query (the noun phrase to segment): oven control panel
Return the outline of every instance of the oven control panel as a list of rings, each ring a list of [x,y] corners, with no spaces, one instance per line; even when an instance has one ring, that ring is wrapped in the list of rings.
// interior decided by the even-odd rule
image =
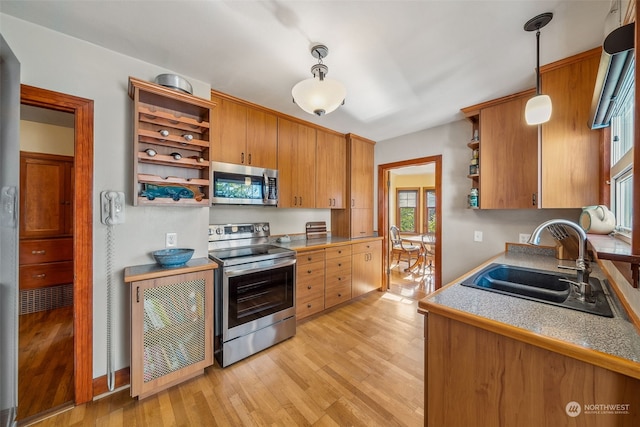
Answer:
[[[245,223],[243,224],[215,224],[209,225],[208,235],[210,241],[244,239],[252,238],[269,237],[270,235],[270,228],[269,223]]]

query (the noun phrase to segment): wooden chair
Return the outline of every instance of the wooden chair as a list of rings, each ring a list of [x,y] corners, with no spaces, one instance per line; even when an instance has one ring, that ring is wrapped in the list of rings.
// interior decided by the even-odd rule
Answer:
[[[412,257],[418,258],[421,248],[417,245],[407,244],[402,241],[398,227],[394,225],[390,227],[391,252],[392,256],[390,261],[393,261],[393,256],[397,254],[397,263],[398,267],[403,255],[406,255],[407,259],[408,265],[412,265],[411,264]]]
[[[435,248],[434,246],[436,241],[434,233],[428,233],[423,235],[422,236],[422,244],[423,248],[422,255],[420,255],[424,257],[423,261],[423,276],[427,274],[432,276],[434,267],[433,263],[435,259]]]

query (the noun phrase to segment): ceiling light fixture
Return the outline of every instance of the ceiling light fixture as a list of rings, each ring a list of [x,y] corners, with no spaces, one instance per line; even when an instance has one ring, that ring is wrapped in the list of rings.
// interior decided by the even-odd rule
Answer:
[[[311,66],[311,71],[313,78],[306,79],[296,84],[292,89],[293,102],[295,103],[306,112],[320,116],[330,113],[343,104],[346,96],[346,89],[339,81],[327,78],[328,68],[322,61],[328,54],[328,48],[323,45],[314,45],[311,49],[312,56],[318,59],[318,64]]]
[[[525,23],[524,28],[527,32],[536,31],[536,39],[537,51],[536,56],[537,60],[536,65],[536,96],[528,100],[525,110],[525,118],[528,125],[536,125],[544,123],[550,119],[552,111],[552,104],[549,96],[541,94],[540,89],[540,29],[547,25],[553,17],[553,13],[548,12],[539,15],[531,19]]]

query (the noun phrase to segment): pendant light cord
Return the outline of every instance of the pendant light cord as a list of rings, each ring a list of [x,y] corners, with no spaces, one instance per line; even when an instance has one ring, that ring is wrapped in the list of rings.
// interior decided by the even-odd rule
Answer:
[[[536,56],[537,60],[536,67],[536,95],[540,95],[541,94],[540,89],[541,82],[540,75],[540,34],[539,25],[536,34],[536,39],[537,49]]]

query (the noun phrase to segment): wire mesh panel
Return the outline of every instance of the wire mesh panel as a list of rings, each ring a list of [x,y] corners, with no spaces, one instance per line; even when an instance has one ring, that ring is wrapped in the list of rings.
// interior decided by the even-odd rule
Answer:
[[[194,280],[180,282],[169,285],[145,289],[143,293],[144,325],[144,350],[143,375],[145,383],[201,361],[205,360],[205,294],[206,280],[203,278]]]

